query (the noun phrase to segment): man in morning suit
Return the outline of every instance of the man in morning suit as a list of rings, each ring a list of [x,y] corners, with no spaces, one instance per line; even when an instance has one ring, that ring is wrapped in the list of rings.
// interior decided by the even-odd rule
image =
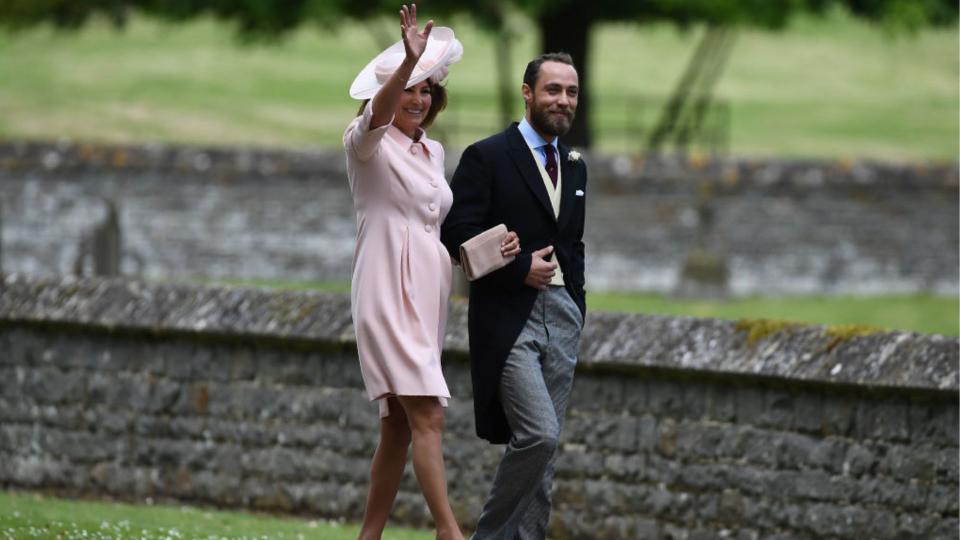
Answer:
[[[579,90],[578,75],[569,54],[549,52],[528,63],[521,88],[526,107],[525,118],[500,133],[471,145],[464,151],[451,183],[455,201],[442,227],[441,239],[453,257],[458,257],[459,244],[500,222],[518,234],[522,252],[508,265],[471,283],[468,324],[477,435],[496,444],[508,444],[481,514],[473,539],[544,539],[551,505],[550,495],[560,431],[573,382],[579,339],[585,313],[583,236],[587,171],[579,155],[557,141],[569,130],[576,111]]]

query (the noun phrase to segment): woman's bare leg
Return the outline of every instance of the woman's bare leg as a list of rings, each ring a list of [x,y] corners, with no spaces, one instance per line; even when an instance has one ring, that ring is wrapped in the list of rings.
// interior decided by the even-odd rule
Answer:
[[[442,450],[442,434],[444,426],[444,411],[437,398],[428,396],[400,396],[398,398],[406,413],[413,442],[413,458],[414,470],[422,492],[433,517],[437,530],[437,538],[444,540],[462,540],[463,536],[458,527],[447,497],[447,488]]]
[[[362,526],[359,535],[359,540],[379,540],[382,534],[398,491],[407,459],[407,450],[411,441],[411,435],[408,418],[396,398],[388,398],[390,415],[380,419],[380,439],[371,464],[369,487]]]

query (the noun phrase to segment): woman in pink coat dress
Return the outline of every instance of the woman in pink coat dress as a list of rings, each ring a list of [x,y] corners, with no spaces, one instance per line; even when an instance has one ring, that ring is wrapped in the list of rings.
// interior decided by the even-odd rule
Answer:
[[[380,441],[373,457],[361,539],[380,539],[399,486],[412,440],[414,471],[435,522],[438,538],[459,539],[463,538],[448,503],[442,450],[443,410],[450,396],[440,364],[452,274],[451,260],[439,237],[440,226],[452,203],[452,194],[444,177],[444,150],[440,144],[427,138],[424,131],[446,104],[446,90],[439,84],[446,76],[448,66],[462,58],[462,47],[450,29],[427,23],[421,33],[416,24],[416,6],[403,6],[400,13],[402,40],[381,53],[365,67],[351,86],[351,97],[366,100],[344,134],[349,180],[358,221],[358,235],[352,277],[352,312],[362,375],[369,399],[378,401],[380,414]],[[515,235],[502,248],[507,255],[520,251]]]

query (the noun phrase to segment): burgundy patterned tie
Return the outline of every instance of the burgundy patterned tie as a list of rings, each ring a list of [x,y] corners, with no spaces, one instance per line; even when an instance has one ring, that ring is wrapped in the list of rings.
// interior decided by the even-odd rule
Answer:
[[[555,149],[552,144],[546,144],[544,148],[546,156],[546,163],[545,168],[553,184],[555,189],[557,185],[557,162],[555,154]]]

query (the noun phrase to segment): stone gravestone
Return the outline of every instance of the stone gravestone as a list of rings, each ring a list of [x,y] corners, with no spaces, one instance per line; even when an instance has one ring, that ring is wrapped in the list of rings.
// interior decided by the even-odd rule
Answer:
[[[711,184],[707,181],[702,181],[699,187],[696,206],[697,221],[695,246],[688,252],[681,268],[674,295],[683,298],[724,298],[729,296],[729,273],[727,261],[719,242],[711,232],[715,230],[713,202],[715,197]]]
[[[74,275],[84,275],[85,261],[90,260],[93,276],[120,276],[121,242],[121,234],[116,204],[111,200],[103,199],[106,210],[103,221],[97,224],[83,237],[73,267]]]

